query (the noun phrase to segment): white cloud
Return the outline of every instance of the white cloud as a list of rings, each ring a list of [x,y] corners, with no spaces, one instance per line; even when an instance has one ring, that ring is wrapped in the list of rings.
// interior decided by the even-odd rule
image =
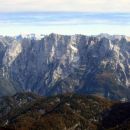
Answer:
[[[0,12],[11,12],[32,11],[74,11],[97,12],[130,12],[130,0],[95,0],[0,0]]]

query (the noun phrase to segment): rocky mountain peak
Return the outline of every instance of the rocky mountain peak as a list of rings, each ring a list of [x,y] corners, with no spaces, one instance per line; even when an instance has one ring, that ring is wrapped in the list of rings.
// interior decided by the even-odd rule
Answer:
[[[103,34],[96,36],[74,35],[71,36],[67,35],[59,35],[53,33],[49,35],[45,35],[41,39],[33,38],[25,37],[27,38],[19,37],[0,37],[0,55],[1,67],[4,71],[9,79],[17,84],[26,91],[30,91],[35,92],[39,94],[46,95],[51,95],[61,93],[71,92],[86,93],[97,93],[103,95],[109,95],[109,98],[114,98],[127,97],[130,85],[130,43],[128,39],[124,36],[111,35]],[[102,84],[102,75],[106,76],[106,82]],[[109,81],[111,77],[115,78],[113,81]],[[108,77],[107,75],[112,75]]]

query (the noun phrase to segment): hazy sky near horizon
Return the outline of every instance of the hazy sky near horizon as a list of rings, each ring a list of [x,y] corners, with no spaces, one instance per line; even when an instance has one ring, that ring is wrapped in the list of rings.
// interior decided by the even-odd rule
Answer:
[[[130,0],[0,0],[0,12],[16,12],[31,11],[35,12],[40,11],[71,11],[94,12],[130,12]]]
[[[130,35],[130,0],[76,0],[0,0],[0,34],[7,35],[12,35],[34,33],[40,34],[40,33],[44,34],[48,34],[54,32],[54,33],[67,34],[85,34],[87,35],[103,33],[116,34]]]

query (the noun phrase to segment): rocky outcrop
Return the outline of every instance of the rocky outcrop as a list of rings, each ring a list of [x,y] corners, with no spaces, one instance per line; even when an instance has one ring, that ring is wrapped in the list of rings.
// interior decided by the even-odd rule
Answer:
[[[0,37],[0,59],[2,74],[5,78],[10,79],[18,84],[22,88],[26,91],[30,91],[35,92],[42,95],[49,95],[61,93],[72,92],[86,93],[99,94],[111,98],[123,98],[121,97],[129,98],[130,76],[130,43],[127,37],[123,36],[100,35],[96,36],[92,36],[76,35],[70,36],[53,34],[42,36],[44,37],[40,39],[36,39],[35,37],[23,37],[21,36],[12,38],[10,37]]]

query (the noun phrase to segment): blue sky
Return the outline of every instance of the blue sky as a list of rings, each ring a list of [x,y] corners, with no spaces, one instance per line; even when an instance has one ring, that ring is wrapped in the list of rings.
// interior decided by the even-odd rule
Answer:
[[[103,0],[50,0],[0,0],[0,34],[3,35],[13,35],[33,33],[40,34],[58,33],[61,34],[83,34],[87,35],[103,33],[116,34],[130,35],[130,0],[112,0],[114,1]]]

